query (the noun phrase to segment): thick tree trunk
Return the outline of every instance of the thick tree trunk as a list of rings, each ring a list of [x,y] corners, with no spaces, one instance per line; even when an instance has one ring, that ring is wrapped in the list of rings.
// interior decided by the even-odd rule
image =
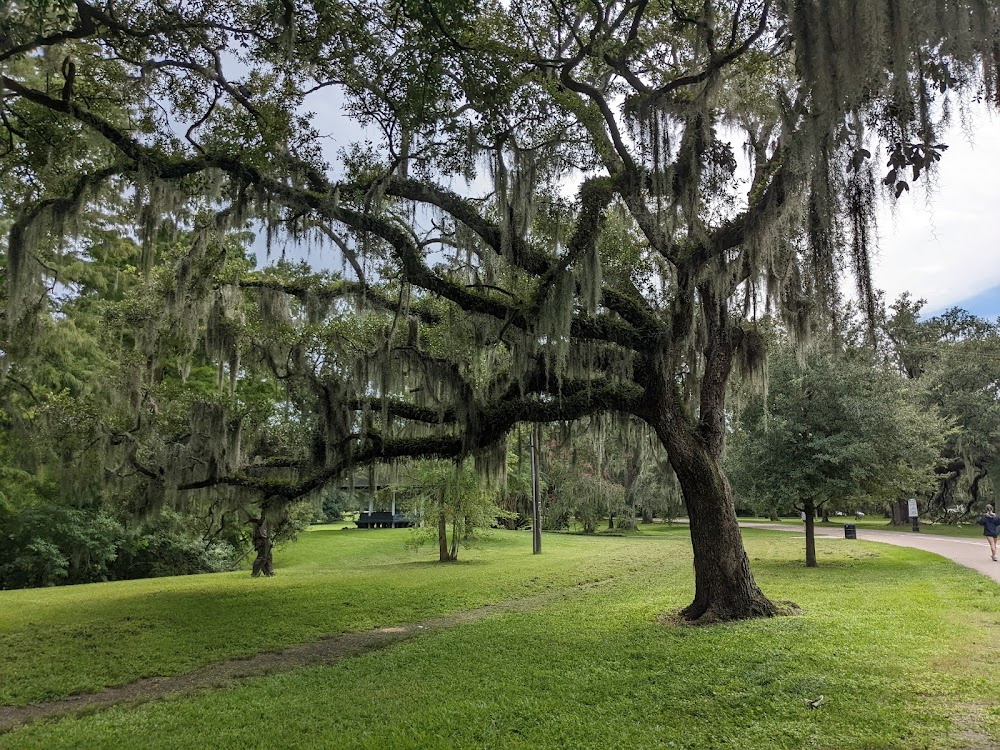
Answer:
[[[780,518],[777,513],[777,509],[771,508],[769,512],[769,520],[776,523],[780,521]]]
[[[815,545],[815,507],[813,499],[806,499],[804,506],[805,516],[806,552],[806,567],[817,567],[817,563]]]
[[[681,613],[685,619],[704,623],[772,616],[778,614],[778,609],[764,595],[755,582],[742,541],[729,486],[718,460],[696,436],[686,435],[684,439],[672,438],[668,447],[670,459],[680,484],[688,513],[695,568],[695,600]]]
[[[643,505],[642,512],[642,524],[652,524],[654,520],[652,512],[647,503]]]
[[[908,504],[906,500],[896,500],[891,507],[891,521],[893,526],[902,525],[909,525],[910,523],[908,512]]]
[[[821,515],[821,519],[823,523],[829,523],[829,512],[828,507],[824,505],[822,509]]]
[[[722,469],[721,458],[726,428],[725,397],[734,355],[743,333],[731,323],[726,303],[719,303],[717,307],[706,311],[705,320],[708,330],[708,342],[704,352],[705,364],[700,386],[698,419],[691,418],[678,385],[679,364],[685,360],[682,354],[672,364],[669,357],[651,371],[647,384],[646,417],[666,449],[681,489],[687,511],[694,558],[695,580],[695,600],[681,612],[685,619],[702,623],[774,616],[781,612],[757,586],[743,545],[729,483]],[[675,311],[676,333],[682,333],[691,320],[682,306]],[[713,297],[707,285],[698,289],[706,301]],[[682,286],[691,280],[681,275],[677,282]]]

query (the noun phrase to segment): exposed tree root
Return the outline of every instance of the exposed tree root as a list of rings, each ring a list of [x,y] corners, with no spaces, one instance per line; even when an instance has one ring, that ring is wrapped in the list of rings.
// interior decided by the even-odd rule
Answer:
[[[663,613],[656,618],[658,623],[665,626],[702,626],[753,619],[801,615],[802,611],[798,605],[790,601],[771,602],[765,598],[755,601],[749,609],[736,612],[730,607],[724,608],[716,606],[696,606],[696,602],[683,609]]]

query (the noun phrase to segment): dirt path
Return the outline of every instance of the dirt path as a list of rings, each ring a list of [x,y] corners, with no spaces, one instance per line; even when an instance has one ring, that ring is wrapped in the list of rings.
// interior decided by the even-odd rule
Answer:
[[[338,635],[272,652],[261,653],[244,659],[235,659],[209,665],[193,672],[170,676],[152,677],[93,693],[82,694],[61,700],[15,707],[0,707],[0,735],[36,721],[93,712],[121,704],[135,705],[160,699],[173,695],[186,694],[206,689],[227,687],[240,680],[290,671],[305,666],[334,664],[341,660],[384,648],[419,635],[479,621],[495,615],[532,610],[615,580],[605,580],[441,616],[416,623]]]
[[[991,561],[988,544],[983,536],[975,536],[973,531],[968,538],[933,535],[899,531],[885,531],[857,528],[857,536],[859,540],[891,544],[923,550],[940,555],[958,564],[975,570],[1000,583],[1000,562]],[[741,527],[791,532],[797,532],[804,535],[804,526],[792,524],[746,523],[740,522]],[[817,536],[844,538],[844,530],[836,528],[818,527],[814,530]]]

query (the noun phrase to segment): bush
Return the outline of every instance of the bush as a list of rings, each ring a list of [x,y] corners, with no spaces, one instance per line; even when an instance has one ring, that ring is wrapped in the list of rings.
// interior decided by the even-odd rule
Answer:
[[[157,516],[149,520],[138,529],[130,531],[122,541],[119,555],[113,570],[116,578],[127,579],[226,571],[234,568],[241,556],[241,551],[230,542],[215,539],[207,541],[191,527],[190,520],[175,511],[165,510]]]
[[[346,508],[345,499],[339,491],[333,490],[328,492],[323,496],[322,503],[322,520],[327,523],[339,521],[343,519]]]
[[[203,539],[192,519],[167,509],[138,528],[128,530],[106,511],[95,508],[79,508],[60,502],[54,487],[22,471],[0,466],[0,589],[39,587],[123,579],[222,571],[231,569],[241,558],[239,542]]]
[[[123,527],[104,512],[62,506],[34,498],[19,506],[8,500],[0,513],[0,526],[5,532],[0,543],[0,588],[7,589],[102,581],[111,578],[110,567],[115,561],[123,534]]]
[[[68,572],[69,562],[56,545],[43,539],[35,538],[22,548],[17,556],[0,566],[0,589],[50,586],[65,582]]]

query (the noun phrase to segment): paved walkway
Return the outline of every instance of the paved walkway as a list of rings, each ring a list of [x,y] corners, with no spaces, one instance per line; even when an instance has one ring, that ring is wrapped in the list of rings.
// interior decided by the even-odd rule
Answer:
[[[1000,582],[1000,562],[991,561],[988,543],[983,536],[975,536],[975,531],[970,530],[970,536],[966,538],[898,531],[882,531],[858,527],[857,538],[861,540],[914,548],[938,554],[961,565],[975,570],[995,580]],[[780,524],[740,522],[741,527],[791,532],[797,532],[804,536],[804,524]],[[815,529],[815,536],[834,537],[844,540],[843,528],[817,527]]]

